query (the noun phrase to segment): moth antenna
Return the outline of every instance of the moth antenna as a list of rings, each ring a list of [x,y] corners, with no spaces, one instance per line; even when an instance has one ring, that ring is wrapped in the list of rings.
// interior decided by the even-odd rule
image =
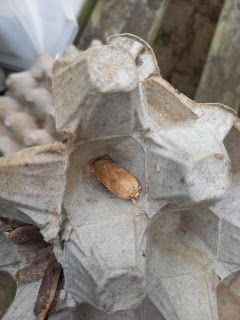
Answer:
[[[138,206],[138,209],[142,210],[143,212],[143,210],[139,204],[136,204],[138,203],[134,200],[136,199],[131,198],[133,199],[131,199],[133,203],[137,208]]]
[[[142,207],[132,198],[133,199],[131,199],[133,203],[141,212],[143,214],[146,216],[147,220],[149,220],[149,217],[148,216]]]

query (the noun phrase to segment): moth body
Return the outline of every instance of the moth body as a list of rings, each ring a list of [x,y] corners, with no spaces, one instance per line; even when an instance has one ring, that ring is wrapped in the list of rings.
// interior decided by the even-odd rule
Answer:
[[[90,172],[94,174],[100,182],[104,184],[110,191],[120,198],[125,199],[139,198],[139,186],[137,180],[129,173],[115,164],[110,162],[109,160],[103,158],[99,158],[90,165]]]

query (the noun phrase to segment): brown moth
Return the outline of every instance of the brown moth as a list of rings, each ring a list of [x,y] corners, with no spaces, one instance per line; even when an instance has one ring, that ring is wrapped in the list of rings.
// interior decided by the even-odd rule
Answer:
[[[139,186],[137,180],[129,173],[115,164],[106,159],[102,157],[96,160],[90,164],[90,172],[96,176],[98,180],[102,183],[113,193],[120,198],[125,199],[139,198]]]

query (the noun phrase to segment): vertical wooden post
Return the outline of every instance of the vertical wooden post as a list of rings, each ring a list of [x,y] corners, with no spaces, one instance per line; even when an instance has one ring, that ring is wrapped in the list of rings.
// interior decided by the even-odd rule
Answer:
[[[149,1],[135,0],[123,0],[119,1],[113,0],[99,0],[96,5],[89,21],[78,44],[81,49],[86,49],[89,45],[92,39],[99,39],[103,41],[109,36],[118,33],[132,33],[142,38],[152,44],[160,25],[166,9],[169,0],[153,0]]]
[[[228,105],[239,112],[240,100],[240,34],[239,22],[240,20],[240,0],[226,0],[220,16],[212,43],[209,52],[201,78],[195,97],[196,102],[219,102]]]

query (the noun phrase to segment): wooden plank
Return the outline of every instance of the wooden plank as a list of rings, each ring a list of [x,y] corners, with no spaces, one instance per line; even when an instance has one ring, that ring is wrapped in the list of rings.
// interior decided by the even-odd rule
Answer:
[[[89,21],[85,29],[78,45],[79,48],[84,49],[88,48],[92,39],[99,39],[104,42],[108,36],[119,33],[131,33],[137,35],[151,44],[152,44],[155,38],[165,12],[169,0],[153,0],[149,1],[135,0],[123,0],[119,1],[113,0],[99,0],[96,5]]]
[[[240,0],[226,0],[223,7],[216,29],[204,68],[198,88],[196,92],[195,99],[198,102],[219,102],[227,105],[239,112],[240,100],[240,67],[239,63],[240,59],[240,30],[239,26],[240,18]]]

